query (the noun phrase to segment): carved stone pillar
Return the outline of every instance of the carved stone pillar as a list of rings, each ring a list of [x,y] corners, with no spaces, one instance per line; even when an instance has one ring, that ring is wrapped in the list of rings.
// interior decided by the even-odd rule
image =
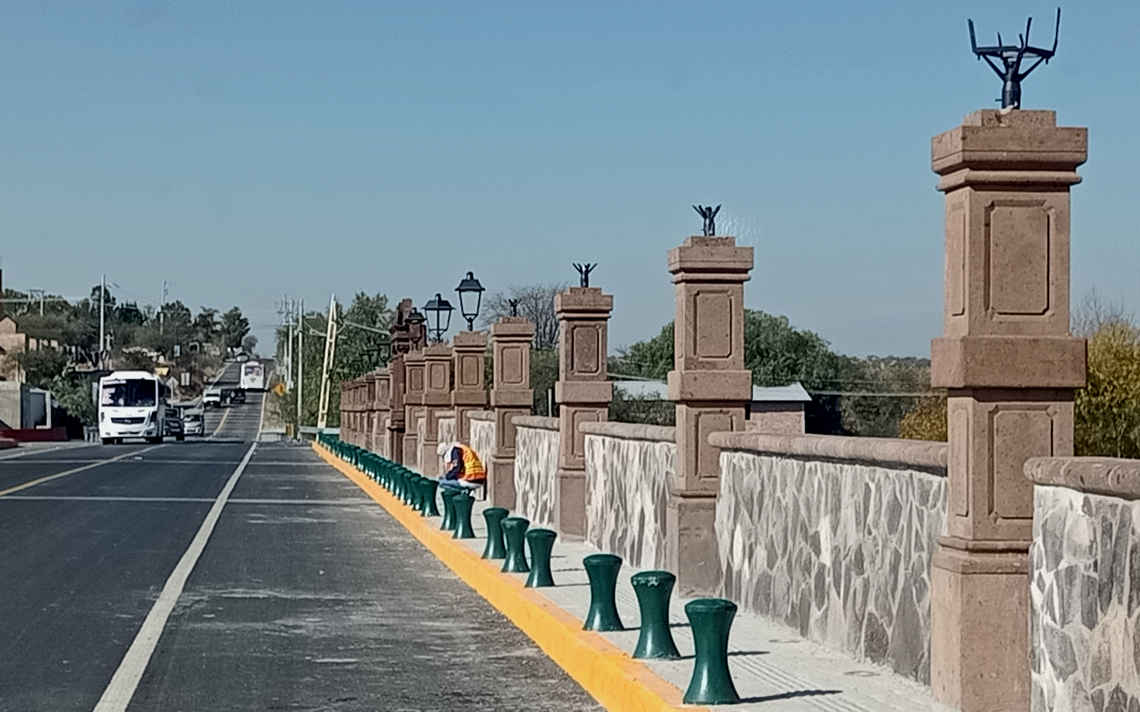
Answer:
[[[484,410],[487,405],[487,395],[484,378],[487,337],[485,332],[462,331],[453,338],[454,366],[454,389],[451,394],[451,405],[456,417],[456,434],[459,441],[470,444],[470,424],[466,415],[472,411]]]
[[[430,344],[423,352],[424,366],[423,414],[425,426],[423,438],[420,443],[419,471],[423,476],[431,478],[440,476],[440,459],[436,451],[438,444],[438,413],[451,408],[451,371],[452,349],[446,343]]]
[[[613,302],[612,295],[603,294],[599,288],[573,287],[554,297],[555,310],[560,324],[560,352],[559,379],[555,385],[555,398],[560,408],[560,446],[557,476],[555,519],[557,527],[565,537],[583,537],[585,533],[586,502],[585,437],[577,428],[583,422],[603,422],[608,420],[608,406],[612,399],[612,383],[607,381],[607,328]]]
[[[404,398],[405,384],[405,374],[404,353],[394,357],[389,364],[389,395],[390,418],[387,429],[386,438],[386,457],[401,464],[404,460],[403,445],[406,419]]]
[[[744,430],[745,413],[752,396],[752,373],[744,367],[744,323],[743,286],[753,266],[753,248],[737,246],[734,237],[694,236],[668,252],[668,268],[675,286],[675,367],[668,375],[668,394],[676,405],[676,478],[666,513],[666,567],[675,572],[679,595],[712,595],[719,589],[720,571],[715,525],[715,510],[720,474],[720,450],[708,442],[709,433]]]
[[[405,370],[405,424],[403,465],[411,469],[418,469],[419,457],[419,437],[417,429],[417,422],[423,416],[424,408],[423,404],[424,382],[424,350],[413,350],[404,357]]]
[[[517,430],[512,421],[513,416],[532,414],[533,391],[530,387],[530,351],[536,328],[526,317],[502,317],[491,328],[493,347],[493,389],[491,393],[491,404],[495,412],[496,436],[495,450],[490,459],[488,478],[488,495],[492,506],[515,509],[517,505],[514,478]]]
[[[1086,384],[1086,341],[1069,335],[1070,236],[1069,231],[1069,187],[1080,181],[1075,169],[1087,159],[1087,129],[1056,127],[1055,111],[981,110],[966,117],[963,125],[932,139],[932,164],[945,194],[945,279],[944,336],[932,341],[932,386],[948,390],[949,461],[947,499],[947,535],[940,539],[932,567],[931,685],[935,699],[969,712],[1030,709],[1028,550],[1032,534],[1033,487],[1023,474],[1023,463],[1032,456],[1059,457],[1073,454],[1073,390]]]

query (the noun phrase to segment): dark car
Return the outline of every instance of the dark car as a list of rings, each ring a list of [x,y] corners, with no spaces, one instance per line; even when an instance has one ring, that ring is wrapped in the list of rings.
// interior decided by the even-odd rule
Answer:
[[[231,403],[240,403],[244,404],[246,401],[246,390],[242,388],[234,388],[230,400]]]
[[[177,441],[183,441],[185,436],[184,433],[184,427],[182,419],[178,411],[174,409],[167,409],[164,424],[163,434],[166,436],[174,436]]]

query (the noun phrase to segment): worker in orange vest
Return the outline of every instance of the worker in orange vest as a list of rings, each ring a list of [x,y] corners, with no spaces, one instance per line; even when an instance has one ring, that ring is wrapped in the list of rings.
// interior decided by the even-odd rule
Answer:
[[[441,444],[437,449],[438,454],[445,459],[445,474],[439,481],[442,487],[457,489],[471,489],[483,486],[486,479],[486,470],[477,453],[468,445],[458,442],[447,444]]]

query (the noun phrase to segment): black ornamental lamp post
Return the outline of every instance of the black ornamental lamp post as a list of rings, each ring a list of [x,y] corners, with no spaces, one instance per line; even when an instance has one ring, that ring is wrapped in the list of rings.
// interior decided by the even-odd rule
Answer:
[[[443,334],[449,329],[451,314],[454,308],[448,301],[442,298],[441,294],[437,293],[424,307],[428,324],[428,331],[433,341],[437,343],[442,342]]]
[[[474,331],[474,321],[477,317],[481,306],[481,295],[484,289],[478,280],[474,278],[473,273],[469,271],[456,289],[459,295],[461,314],[468,323],[468,331]]]

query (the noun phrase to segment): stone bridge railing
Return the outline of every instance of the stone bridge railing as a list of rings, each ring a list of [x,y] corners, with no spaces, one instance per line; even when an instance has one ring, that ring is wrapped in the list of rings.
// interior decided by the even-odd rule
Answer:
[[[1140,473],[1087,461],[1035,465],[1036,496],[1021,469],[1030,457],[1072,454],[1074,390],[1086,385],[1085,342],[1069,335],[1069,192],[1088,153],[1085,128],[1057,126],[1054,112],[981,110],[932,140],[931,164],[945,198],[943,335],[931,342],[932,386],[946,390],[948,445],[819,436],[781,436],[747,432],[753,376],[745,364],[744,288],[753,267],[753,250],[729,236],[694,235],[667,253],[676,316],[673,369],[668,373],[667,396],[676,405],[675,431],[606,423],[613,389],[606,369],[612,296],[595,287],[571,287],[552,300],[559,323],[558,419],[533,417],[529,358],[535,326],[522,317],[503,317],[492,327],[493,387],[485,394],[485,334],[462,331],[452,342],[413,347],[394,340],[396,369],[365,375],[340,388],[344,440],[374,448],[388,409],[392,442],[404,437],[402,464],[435,476],[434,444],[451,433],[490,451],[489,498],[532,521],[620,554],[632,564],[673,571],[679,596],[718,594],[793,626],[811,638],[930,684],[933,700],[970,712],[1035,709],[1140,709],[1140,597],[1132,583],[1140,558],[1132,511],[1136,498],[1130,482],[1097,472]],[[473,415],[490,404],[496,420]],[[449,408],[461,419],[436,421]],[[1033,543],[1033,587],[1028,586]]]
[[[1034,484],[1033,538],[1030,555],[1032,711],[1140,709],[1140,461],[1104,458],[1033,458],[1026,462],[1025,474]]]
[[[675,428],[611,422],[581,424],[578,429],[585,434],[586,464],[586,540],[600,550],[620,555],[635,568],[658,569],[665,567],[665,533],[668,490],[675,477],[674,463],[676,455]]]
[[[515,462],[514,480],[516,492],[516,513],[530,520],[532,526],[553,527],[555,516],[558,454],[560,445],[559,419],[539,416],[514,416],[513,421],[517,429],[517,452]]]
[[[945,533],[947,447],[945,443],[813,435],[790,436],[754,433],[713,433],[709,441],[722,448],[720,488],[717,499],[716,524],[724,597],[797,629],[802,635],[927,683],[930,678],[931,601],[930,596],[931,560],[938,537]]]

